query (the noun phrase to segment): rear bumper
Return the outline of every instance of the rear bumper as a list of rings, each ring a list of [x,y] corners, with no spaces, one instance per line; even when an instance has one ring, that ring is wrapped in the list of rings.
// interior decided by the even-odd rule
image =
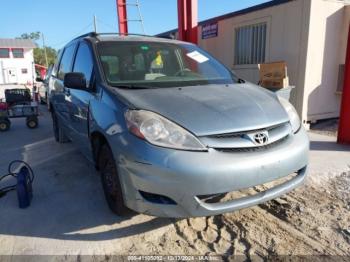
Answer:
[[[302,183],[307,173],[309,141],[305,131],[301,129],[297,134],[291,136],[282,143],[263,151],[257,152],[233,153],[221,152],[211,149],[207,152],[193,152],[173,150],[155,147],[131,136],[126,137],[120,136],[115,138],[120,146],[119,151],[114,153],[116,159],[122,184],[125,203],[130,208],[138,212],[157,216],[174,217],[184,217],[207,216],[230,212],[258,204],[277,197],[290,191]],[[292,179],[284,183],[254,195],[221,203],[206,203],[197,196],[230,192],[253,187],[285,177],[293,173],[298,173]],[[150,202],[141,196],[140,191],[165,196],[173,200],[176,204],[163,204]],[[130,143],[120,143],[126,140]]]

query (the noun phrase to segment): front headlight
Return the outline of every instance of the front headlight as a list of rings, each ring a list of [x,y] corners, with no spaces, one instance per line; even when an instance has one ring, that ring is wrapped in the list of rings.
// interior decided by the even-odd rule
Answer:
[[[296,133],[298,132],[301,126],[301,122],[297,112],[296,111],[292,104],[287,100],[283,98],[279,97],[279,100],[282,105],[286,111],[289,117],[293,132]]]
[[[126,123],[128,128],[130,132],[140,138],[145,140],[154,145],[164,147],[176,149],[184,150],[207,151],[206,147],[193,135],[183,128],[163,117],[162,116],[152,112],[143,110],[128,110],[125,114]]]

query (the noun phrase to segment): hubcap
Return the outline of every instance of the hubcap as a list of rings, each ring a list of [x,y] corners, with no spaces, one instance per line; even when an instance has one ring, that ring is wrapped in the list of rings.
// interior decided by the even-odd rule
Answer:
[[[1,123],[0,125],[0,129],[3,130],[4,130],[8,127],[7,126],[5,123]]]
[[[36,123],[33,121],[31,121],[27,124],[29,124],[29,126],[33,128],[34,126],[35,128]]]

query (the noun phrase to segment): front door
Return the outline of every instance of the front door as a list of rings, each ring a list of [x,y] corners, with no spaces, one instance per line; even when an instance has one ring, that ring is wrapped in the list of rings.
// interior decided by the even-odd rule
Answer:
[[[85,90],[70,89],[70,124],[72,131],[73,140],[77,141],[79,147],[86,157],[91,158],[91,150],[89,139],[89,111],[90,101],[94,99],[96,95],[93,89],[93,61],[92,54],[89,47],[86,42],[81,42],[79,45],[73,67],[73,72],[78,72],[82,73],[85,77],[87,85]]]
[[[8,68],[6,69],[7,73],[7,83],[9,84],[16,83],[18,82],[16,68]]]
[[[52,102],[54,106],[55,113],[59,120],[61,128],[63,128],[67,137],[71,138],[70,113],[69,103],[66,102],[70,100],[70,90],[64,86],[64,74],[71,72],[73,58],[75,51],[77,45],[73,43],[65,48],[63,52],[62,57],[59,64],[59,68],[57,74],[53,79]]]

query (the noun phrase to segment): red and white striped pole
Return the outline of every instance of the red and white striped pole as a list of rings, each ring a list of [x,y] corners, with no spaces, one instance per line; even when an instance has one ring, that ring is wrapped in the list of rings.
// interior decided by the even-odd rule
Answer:
[[[127,13],[127,9],[126,0],[116,0],[117,8],[118,19],[118,23],[119,33],[123,35],[127,35],[128,33],[128,28]]]
[[[184,41],[191,42],[197,45],[198,41],[198,0],[178,0],[178,29],[179,39]]]
[[[350,144],[350,24],[349,26],[349,30],[347,48],[346,60],[345,64],[344,77],[344,82],[342,96],[341,108],[339,124],[338,133],[338,143],[343,144]]]

